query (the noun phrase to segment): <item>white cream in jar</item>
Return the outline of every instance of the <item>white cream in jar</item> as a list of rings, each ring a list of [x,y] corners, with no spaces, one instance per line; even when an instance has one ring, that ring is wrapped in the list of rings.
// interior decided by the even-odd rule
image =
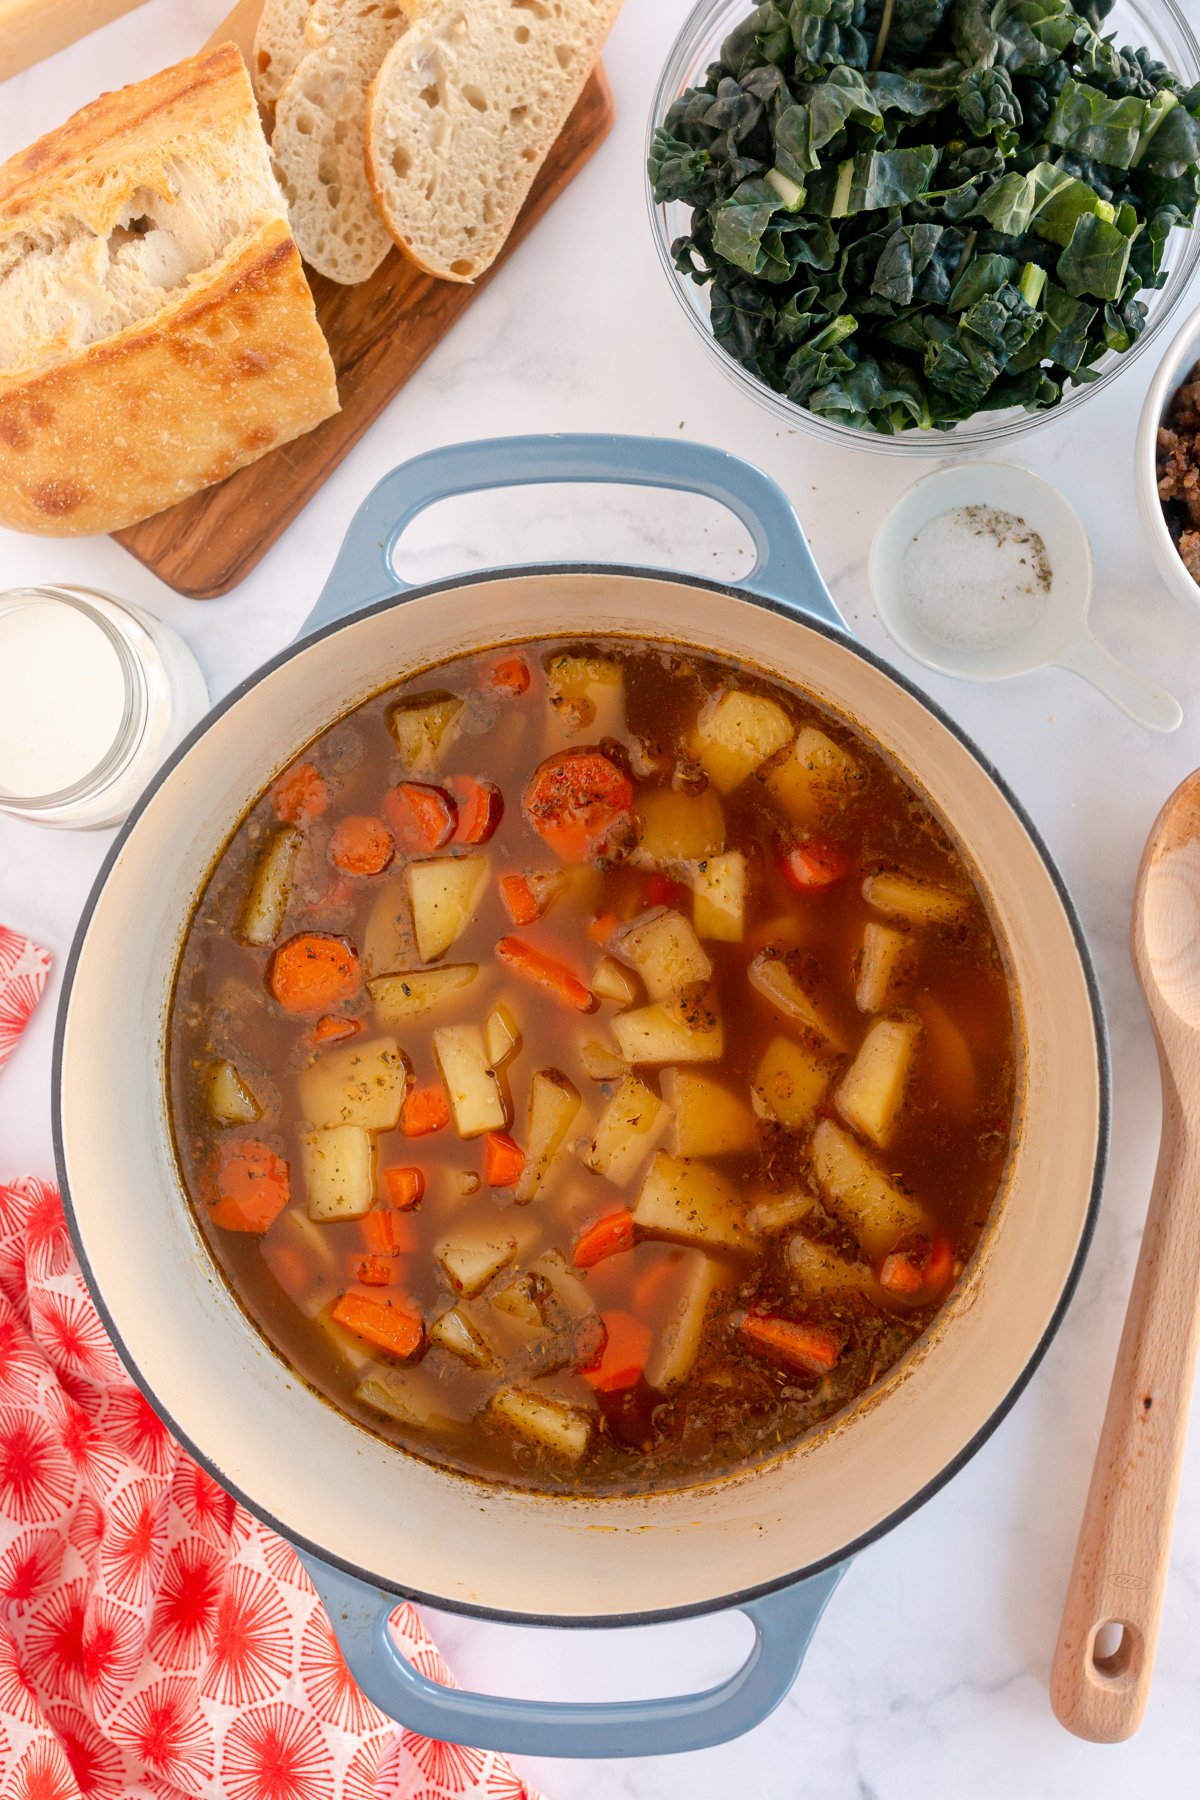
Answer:
[[[161,762],[208,707],[208,695],[195,658],[175,633],[151,616],[92,590],[65,588],[20,588],[0,593],[0,810],[46,825],[89,829],[121,823]]]

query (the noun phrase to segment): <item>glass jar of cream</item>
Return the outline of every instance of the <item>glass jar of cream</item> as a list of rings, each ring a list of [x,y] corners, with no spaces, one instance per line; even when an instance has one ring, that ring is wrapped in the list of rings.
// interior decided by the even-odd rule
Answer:
[[[157,768],[209,707],[204,678],[190,650],[174,632],[147,613],[91,589],[64,586],[18,588],[0,592],[0,810],[48,826],[96,829],[121,824]]]

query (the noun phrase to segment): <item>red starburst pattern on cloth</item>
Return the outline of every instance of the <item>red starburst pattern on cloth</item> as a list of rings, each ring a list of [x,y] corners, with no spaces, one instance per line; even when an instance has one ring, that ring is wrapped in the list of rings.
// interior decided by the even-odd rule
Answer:
[[[83,1660],[84,1676],[97,1713],[105,1713],[117,1705],[127,1685],[137,1673],[142,1661],[146,1634],[142,1620],[127,1608],[103,1596],[93,1595],[86,1610],[83,1639]]]
[[[102,1423],[105,1432],[130,1460],[138,1464],[146,1473],[161,1477],[169,1477],[179,1454],[165,1427],[143,1394],[135,1387],[112,1392],[104,1412]]]
[[[454,1686],[454,1680],[451,1671],[437,1648],[424,1634],[412,1609],[407,1604],[391,1615],[389,1626],[400,1637],[402,1651],[417,1670],[431,1680],[443,1686]]]
[[[258,1533],[259,1543],[267,1569],[279,1581],[302,1587],[307,1583],[307,1577],[291,1545],[272,1532],[260,1529]]]
[[[5,1800],[78,1800],[78,1792],[69,1762],[63,1748],[52,1736],[39,1736],[32,1741],[20,1759],[5,1790]]]
[[[40,1279],[64,1274],[70,1266],[71,1247],[61,1201],[56,1189],[45,1183],[30,1181],[28,1185],[32,1202],[26,1218],[24,1236],[27,1269],[31,1278]]]
[[[299,1665],[301,1680],[306,1696],[321,1720],[349,1731],[359,1732],[369,1729],[379,1717],[376,1710],[363,1694],[352,1677],[324,1613],[319,1609],[314,1609],[305,1628],[301,1644]]]
[[[6,1629],[0,1626],[0,1714],[26,1725],[37,1724],[41,1717],[41,1709],[35,1688],[23,1669],[17,1645]]]
[[[106,1490],[118,1483],[124,1471],[122,1460],[89,1414],[73,1399],[60,1392],[50,1415],[57,1420],[60,1441],[69,1460],[87,1484],[96,1489]]]
[[[197,1785],[212,1778],[214,1762],[214,1743],[212,1731],[196,1702],[194,1682],[182,1677],[167,1677],[138,1692],[110,1721],[108,1729],[112,1742],[139,1760],[151,1774],[182,1789],[185,1794],[194,1794]]]
[[[385,1755],[394,1742],[393,1734],[383,1730],[361,1745],[352,1757],[343,1780],[343,1800],[379,1800],[381,1791],[379,1779]]]
[[[220,1702],[242,1706],[264,1699],[286,1680],[296,1655],[291,1618],[272,1582],[243,1566],[235,1565],[219,1603],[210,1656],[200,1678],[200,1692]]]
[[[13,1541],[0,1559],[0,1601],[19,1608],[39,1598],[56,1579],[63,1560],[64,1546],[60,1533],[44,1530],[36,1530],[22,1534]]]
[[[334,1793],[333,1759],[318,1724],[295,1707],[280,1701],[249,1712],[233,1724],[227,1735],[221,1773],[230,1800],[330,1800]]]
[[[105,1738],[96,1724],[78,1708],[60,1708],[55,1719],[55,1730],[78,1787],[86,1800],[117,1800],[125,1785],[124,1757]]]
[[[117,1493],[108,1504],[106,1524],[99,1551],[100,1568],[107,1585],[113,1595],[133,1606],[139,1606],[146,1600],[155,1585],[165,1550],[163,1519],[165,1496],[159,1486],[150,1480],[135,1480]]]
[[[73,1484],[69,1464],[48,1423],[27,1408],[0,1407],[0,1512],[22,1523],[46,1523],[60,1515],[70,1498]]]
[[[69,1371],[92,1380],[102,1379],[108,1371],[113,1353],[94,1309],[83,1299],[57,1293],[35,1291],[31,1296],[31,1320],[37,1338],[56,1369]]]
[[[0,1392],[8,1403],[36,1400],[44,1365],[25,1328],[0,1300]]]
[[[494,1755],[489,1757],[483,1781],[483,1791],[488,1800],[537,1800],[533,1793],[504,1760]]]
[[[104,1514],[99,1502],[87,1493],[81,1495],[68,1527],[68,1540],[86,1562],[91,1565],[103,1534],[105,1523]]]
[[[205,1469],[183,1458],[177,1467],[171,1489],[172,1496],[190,1529],[224,1545],[229,1540],[231,1524],[235,1513],[235,1501],[213,1479]]]
[[[0,925],[0,1068],[8,1060],[36,1007],[53,962],[49,953],[7,928]]]
[[[177,1544],[167,1557],[155,1599],[150,1627],[149,1644],[154,1657],[167,1669],[195,1668],[198,1660],[208,1652],[214,1630],[225,1571],[226,1556],[214,1545],[194,1537]]]
[[[58,1586],[36,1609],[25,1632],[24,1649],[27,1667],[37,1686],[46,1694],[57,1699],[78,1700],[81,1690],[84,1661],[83,1647],[87,1585],[82,1578]]]
[[[487,1759],[486,1753],[475,1748],[444,1743],[424,1738],[406,1730],[401,1733],[401,1745],[434,1788],[456,1791],[465,1789],[469,1792],[474,1784],[478,1784],[483,1774]]]

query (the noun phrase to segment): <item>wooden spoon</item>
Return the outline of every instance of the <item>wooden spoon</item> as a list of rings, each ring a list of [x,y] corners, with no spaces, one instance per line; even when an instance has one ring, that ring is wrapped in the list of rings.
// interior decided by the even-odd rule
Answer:
[[[1137,1731],[1149,1696],[1200,1335],[1200,770],[1177,788],[1156,822],[1141,863],[1133,910],[1132,952],[1158,1043],[1163,1091],[1162,1139],[1155,1181],[1063,1614],[1050,1684],[1051,1703],[1060,1722],[1080,1737],[1100,1742],[1122,1741]]]

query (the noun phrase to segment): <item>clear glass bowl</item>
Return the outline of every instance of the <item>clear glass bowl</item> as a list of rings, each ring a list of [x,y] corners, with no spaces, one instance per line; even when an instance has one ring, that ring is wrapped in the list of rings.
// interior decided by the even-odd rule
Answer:
[[[677,271],[671,258],[671,245],[688,230],[692,210],[682,203],[655,204],[648,179],[646,189],[659,257],[680,305],[710,356],[733,382],[790,427],[851,447],[885,454],[932,457],[1006,442],[1079,408],[1092,396],[1104,390],[1158,338],[1179,307],[1200,259],[1200,222],[1192,230],[1176,229],[1169,243],[1166,264],[1170,272],[1164,287],[1144,296],[1149,315],[1142,335],[1127,353],[1109,353],[1095,365],[1099,378],[1090,384],[1068,388],[1057,407],[1033,414],[1020,409],[981,413],[946,430],[910,430],[895,437],[880,435],[817,416],[773,390],[725,352],[712,335],[709,320],[709,290]],[[647,143],[676,97],[702,79],[731,29],[751,12],[754,0],[700,0],[687,20],[670,54],[654,100]],[[1117,0],[1102,29],[1122,43],[1145,47],[1190,86],[1200,81],[1200,43],[1175,0]]]

